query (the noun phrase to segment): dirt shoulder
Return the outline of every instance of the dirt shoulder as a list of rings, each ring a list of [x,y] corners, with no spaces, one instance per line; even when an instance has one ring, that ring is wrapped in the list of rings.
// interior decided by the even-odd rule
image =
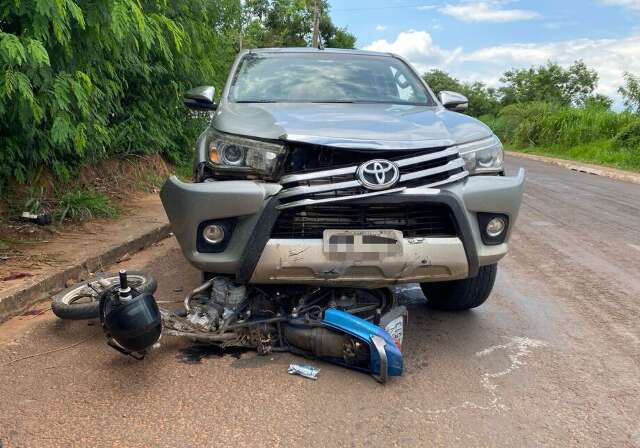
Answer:
[[[603,166],[551,157],[531,154],[515,151],[505,151],[510,156],[524,158],[537,161],[549,163],[576,171],[602,176],[633,183],[640,184],[640,173],[636,173],[632,172]]]
[[[69,226],[50,231],[48,235],[32,241],[21,241],[0,259],[0,322],[19,314],[36,302],[49,296],[53,292],[78,279],[90,276],[107,265],[127,258],[131,254],[160,240],[170,234],[169,225],[158,195],[154,194],[135,194],[117,219],[97,219],[75,226]]]

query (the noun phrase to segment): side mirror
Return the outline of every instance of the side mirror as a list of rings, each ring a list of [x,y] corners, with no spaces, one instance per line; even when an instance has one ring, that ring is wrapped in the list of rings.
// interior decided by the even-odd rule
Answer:
[[[461,112],[465,111],[468,107],[468,99],[463,95],[455,92],[449,91],[442,91],[438,93],[438,97],[443,106],[447,109],[457,112]]]
[[[188,108],[194,110],[215,110],[218,105],[214,102],[215,92],[215,88],[212,86],[200,86],[189,90],[184,95],[184,105]]]

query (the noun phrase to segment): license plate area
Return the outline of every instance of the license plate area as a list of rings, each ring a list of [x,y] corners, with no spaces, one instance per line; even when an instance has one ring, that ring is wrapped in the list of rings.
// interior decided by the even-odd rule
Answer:
[[[401,231],[384,229],[376,230],[338,230],[328,229],[323,231],[323,249],[325,253],[334,254],[378,254],[388,256],[396,256],[402,254],[402,247],[403,235]]]

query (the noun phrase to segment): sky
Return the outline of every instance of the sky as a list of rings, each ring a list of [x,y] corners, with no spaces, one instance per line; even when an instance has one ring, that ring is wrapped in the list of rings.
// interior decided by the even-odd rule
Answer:
[[[566,67],[579,58],[600,75],[598,92],[613,97],[618,108],[623,103],[616,90],[623,84],[623,73],[627,71],[640,75],[640,0],[446,0],[442,1],[396,0],[331,0],[331,17],[336,25],[346,28],[357,36],[357,48],[397,53],[406,58],[421,72],[434,68],[443,69],[462,81],[481,81],[491,86],[499,86],[502,73],[511,68],[545,64],[549,59]]]

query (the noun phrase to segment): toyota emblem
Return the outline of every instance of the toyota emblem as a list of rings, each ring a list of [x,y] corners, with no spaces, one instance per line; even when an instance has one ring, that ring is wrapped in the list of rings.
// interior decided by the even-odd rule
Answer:
[[[396,184],[399,179],[400,175],[398,167],[393,163],[387,160],[381,159],[377,159],[366,162],[359,167],[356,173],[357,176],[362,185],[368,189],[375,190],[381,190],[389,188]]]

